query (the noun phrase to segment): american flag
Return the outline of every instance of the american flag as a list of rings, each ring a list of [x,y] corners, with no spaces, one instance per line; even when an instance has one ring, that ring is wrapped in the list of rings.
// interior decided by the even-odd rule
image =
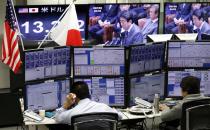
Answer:
[[[2,45],[2,62],[6,64],[16,73],[17,73],[19,69],[21,64],[20,53],[18,45],[18,35],[15,16],[13,8],[12,1],[11,0],[7,0],[6,10],[6,14],[4,24],[4,31]]]

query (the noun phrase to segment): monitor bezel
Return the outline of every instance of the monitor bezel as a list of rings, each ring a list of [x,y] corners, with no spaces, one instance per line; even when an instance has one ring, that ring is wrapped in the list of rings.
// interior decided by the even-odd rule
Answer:
[[[84,46],[80,47],[74,47],[72,48],[73,52],[72,50],[73,56],[72,57],[73,61],[72,65],[73,63],[73,77],[78,77],[93,76],[97,77],[104,76],[124,76],[126,73],[126,47],[120,46],[121,47],[117,46],[105,46],[101,47],[97,46]],[[109,48],[115,48],[118,49],[116,48],[124,49],[124,74],[116,75],[75,75],[75,52],[74,54],[76,48],[85,48],[83,49],[87,48],[91,48],[95,49],[96,47],[96,49]]]
[[[121,108],[126,108],[127,104],[126,105],[127,101],[126,102],[127,98],[126,100],[127,94],[127,89],[126,85],[127,87],[126,83],[127,85],[126,76],[107,76],[103,75],[105,76],[77,76],[72,78],[72,82],[75,82],[75,79],[91,79],[91,81],[93,77],[97,77],[108,78],[124,78],[124,104],[122,105],[112,105],[106,104],[109,105],[110,107]]]
[[[165,60],[166,50],[165,52],[166,46],[166,42],[154,42],[151,44],[146,44],[148,45],[143,44],[139,45],[133,45],[129,46],[128,50],[129,48],[128,61],[128,75],[131,76],[139,75],[144,74],[151,73],[157,71],[163,71],[165,67],[165,62],[166,58]],[[164,50],[162,59],[163,59],[162,65],[160,69],[151,70],[147,71],[141,72],[130,74],[130,69],[131,59],[131,55],[132,47],[142,46],[153,45],[161,45],[159,44],[164,44],[163,47],[164,45]]]
[[[170,42],[184,43],[185,42],[193,44],[195,44],[195,45],[200,42],[200,43],[204,42],[203,43],[209,43],[210,41],[210,40],[206,40],[204,41],[200,40],[194,41],[178,40],[169,40],[171,41],[167,41],[167,48],[166,61],[166,65],[168,70],[173,70],[188,69],[210,69],[210,67],[171,67],[168,65],[169,53],[169,46]],[[207,45],[209,44],[205,44]]]
[[[166,72],[164,71],[162,72],[155,72],[148,74],[150,75],[144,74],[140,74],[136,75],[128,76],[128,84],[129,88],[128,86],[127,89],[128,95],[126,100],[127,102],[127,106],[130,107],[131,106],[130,102],[131,92],[131,79],[134,78],[138,78],[147,77],[155,75],[163,75],[164,76],[163,81],[164,85],[161,87],[164,89],[163,92],[163,97],[160,97],[161,100],[165,98],[166,96],[166,91],[167,93],[166,89],[165,85],[166,86],[165,78],[166,80]]]
[[[28,109],[28,105],[27,102],[28,104],[27,95],[27,85],[34,85],[42,83],[45,83],[46,81],[53,82],[67,80],[69,80],[69,88],[70,86],[69,91],[71,88],[72,82],[72,78],[68,77],[58,77],[60,78],[55,78],[50,80],[36,81],[30,82],[25,84],[23,89],[23,93],[24,105],[24,110],[27,110]],[[45,110],[48,111],[53,111],[56,109],[48,109],[50,110]],[[37,112],[39,111],[34,111]]]
[[[71,53],[71,47],[63,46],[57,46],[55,47],[51,47],[45,48],[35,49],[25,50],[23,53],[23,59],[22,57],[23,61],[22,59],[23,63],[23,70],[24,74],[23,75],[24,81],[25,83],[30,82],[28,83],[32,82],[41,81],[53,79],[61,77],[61,78],[64,77],[70,77],[71,75],[71,58],[72,60]],[[69,74],[56,76],[43,78],[44,79],[38,79],[26,81],[25,78],[25,70],[26,72],[25,67],[25,57],[26,53],[35,52],[42,51],[44,52],[46,50],[52,50],[63,49],[65,48],[69,48],[70,65],[69,68],[70,66],[69,71],[70,71]]]

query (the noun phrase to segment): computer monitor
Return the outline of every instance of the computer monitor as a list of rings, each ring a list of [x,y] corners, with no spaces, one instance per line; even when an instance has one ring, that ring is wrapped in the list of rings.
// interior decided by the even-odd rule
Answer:
[[[139,97],[145,100],[149,101],[153,101],[155,94],[159,94],[160,98],[162,98],[164,97],[165,79],[165,73],[161,73],[159,74],[149,75],[145,75],[130,77],[130,89],[129,104],[130,106],[135,105],[135,98],[138,97]]]
[[[17,94],[11,93],[0,93],[0,105],[1,103],[0,112],[0,127],[13,126],[19,126],[23,125],[23,117],[21,109],[21,106],[19,100],[19,96]]]
[[[202,40],[210,40],[210,34],[201,34]]]
[[[87,83],[89,88],[89,90],[91,97],[92,100],[98,102],[104,103],[110,106],[123,107],[125,106],[125,90],[124,77],[93,77],[89,78],[75,78],[74,81],[83,81]]]
[[[126,46],[130,45],[131,44],[139,44],[146,43],[147,39],[146,35],[153,34],[157,34],[158,32],[159,24],[159,20],[160,4],[158,3],[123,3],[121,4],[91,4],[89,8],[89,16],[88,37],[91,41],[95,41],[97,44],[101,44],[105,43],[106,45],[117,46],[121,45]],[[127,24],[125,22],[123,27],[121,24],[120,19],[121,14],[126,11],[130,12],[129,13],[129,19],[133,24],[133,25],[130,30],[134,30],[132,32],[128,31],[129,32],[127,35],[125,30],[128,30],[125,24]],[[153,23],[150,22],[153,21]]]
[[[99,47],[91,47],[87,48],[81,47],[83,48],[74,48],[74,75],[77,76],[82,76],[93,75],[97,76],[102,75],[124,75],[125,73],[125,49],[122,47],[103,47],[105,48]]]
[[[65,76],[70,75],[70,48],[68,47],[59,47],[55,48],[51,48],[41,49],[35,50],[25,51],[24,58],[25,78],[26,83],[28,81],[45,79],[54,77]]]
[[[164,65],[165,53],[165,43],[159,43],[155,44],[147,45],[140,46],[142,45],[132,46],[130,47],[129,62],[129,73],[130,75],[142,73],[147,73],[149,72],[163,69]]]
[[[68,5],[25,5],[23,6],[15,6],[15,10],[16,12],[19,25],[23,40],[32,40],[30,41],[39,40],[43,40],[44,38],[49,32],[53,26],[64,12]],[[87,27],[88,20],[87,22],[88,16],[88,5],[77,4],[76,7],[80,32],[83,40],[87,39],[86,36],[87,31]],[[31,46],[35,48],[39,47],[38,42],[34,43],[31,42]],[[27,44],[29,46],[30,46],[28,42]],[[49,40],[51,39],[46,39]]]
[[[210,71],[208,70],[181,70],[179,71],[168,71],[167,88],[167,96],[170,97],[178,97],[182,96],[181,94],[181,90],[180,83],[182,79],[183,78],[187,76],[193,76],[197,77],[201,80],[200,85],[200,92],[206,96],[210,96],[210,85],[209,87],[210,81]]]
[[[169,68],[210,68],[210,56],[209,58],[210,52],[210,44],[207,42],[201,42],[183,41],[169,41],[168,44],[168,58],[167,63]]]
[[[204,33],[210,34],[210,12],[209,14],[210,8],[210,4],[206,2],[166,2],[164,5],[164,33],[167,34],[174,34],[193,33],[198,33],[198,40],[202,40],[201,34]],[[201,25],[197,23],[202,23],[202,27]],[[185,39],[180,39],[183,40]]]
[[[44,110],[53,110],[57,108],[62,106],[66,98],[66,96],[70,91],[70,79],[66,78],[67,79],[54,80],[44,81],[46,82],[31,83],[25,86],[25,95],[24,104],[26,109],[31,109],[29,110],[37,111],[41,109]]]

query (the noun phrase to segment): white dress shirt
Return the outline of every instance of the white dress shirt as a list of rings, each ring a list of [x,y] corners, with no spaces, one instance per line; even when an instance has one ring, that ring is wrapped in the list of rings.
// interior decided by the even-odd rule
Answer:
[[[74,108],[67,110],[63,108],[60,108],[56,110],[56,113],[55,118],[56,122],[61,123],[67,124],[71,124],[71,117],[75,115],[87,113],[98,112],[106,112],[117,113],[119,117],[120,120],[122,117],[123,116],[119,114],[121,113],[119,113],[114,109],[113,109],[107,105],[102,103],[97,103],[99,102],[92,101],[88,98],[84,99],[79,101],[79,102]]]

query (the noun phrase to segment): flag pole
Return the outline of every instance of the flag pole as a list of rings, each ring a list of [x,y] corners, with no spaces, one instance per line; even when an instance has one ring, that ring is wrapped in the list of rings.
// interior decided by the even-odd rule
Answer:
[[[18,35],[20,38],[21,43],[23,51],[25,50],[24,47],[23,40],[21,34],[19,25],[18,20],[16,14],[15,8],[14,7],[13,0],[11,0],[12,7],[14,12],[15,17],[17,26],[18,28]]]
[[[54,24],[52,28],[50,30],[47,35],[46,34],[43,40],[42,40],[38,47],[38,49],[41,47],[44,42],[44,40],[45,42],[47,38],[52,31],[55,27],[55,26],[59,24],[59,22],[70,8],[71,8],[72,4],[75,4],[73,3],[77,0],[73,0],[71,4],[69,4],[69,5],[65,10],[61,16],[59,18],[56,23],[57,24]]]

